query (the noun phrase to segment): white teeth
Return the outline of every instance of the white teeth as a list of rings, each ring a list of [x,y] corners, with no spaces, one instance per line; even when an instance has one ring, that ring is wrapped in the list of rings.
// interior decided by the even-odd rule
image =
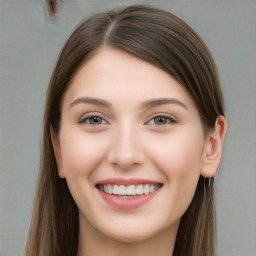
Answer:
[[[121,184],[118,188],[118,194],[121,195],[126,195],[126,186],[122,185]]]
[[[135,185],[129,185],[128,187],[127,185],[126,194],[129,195],[135,195],[136,193]]]
[[[118,194],[118,185],[114,185],[112,191],[113,194]]]
[[[150,193],[154,192],[154,190],[155,186],[152,184],[151,183],[149,190]]]
[[[148,184],[144,186],[144,192],[145,194],[149,194],[149,185]]]
[[[142,195],[143,193],[143,185],[138,185],[136,188],[136,194],[138,195]]]
[[[113,190],[111,185],[107,185],[107,191],[104,191],[110,194],[112,194]]]
[[[115,185],[108,184],[104,184],[106,185],[99,185],[99,189],[105,192],[106,193],[110,194],[126,196],[130,196],[141,195],[146,194],[146,195],[155,191],[161,187],[161,185],[157,184],[147,184],[131,185],[125,186],[126,185],[121,185],[113,184]]]

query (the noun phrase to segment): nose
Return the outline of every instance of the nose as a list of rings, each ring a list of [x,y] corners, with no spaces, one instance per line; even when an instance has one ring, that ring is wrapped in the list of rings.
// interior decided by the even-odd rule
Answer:
[[[144,160],[144,157],[143,148],[141,144],[140,139],[138,132],[136,132],[136,128],[130,128],[126,126],[122,129],[120,129],[114,133],[111,139],[111,145],[108,154],[108,162],[115,165],[120,167],[120,169],[128,169],[134,166],[143,164]]]

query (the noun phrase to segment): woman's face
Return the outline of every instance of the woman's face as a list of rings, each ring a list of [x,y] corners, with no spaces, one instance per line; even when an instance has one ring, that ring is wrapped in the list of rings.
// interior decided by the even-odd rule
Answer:
[[[64,96],[61,108],[61,124],[55,148],[55,152],[59,168],[59,175],[67,180],[68,187],[79,209],[80,227],[102,236],[121,241],[134,242],[146,239],[166,231],[176,232],[181,218],[188,207],[193,197],[203,164],[205,148],[205,138],[198,111],[192,99],[185,89],[167,73],[156,67],[123,51],[109,48],[102,48],[90,59],[85,63],[74,78]]]

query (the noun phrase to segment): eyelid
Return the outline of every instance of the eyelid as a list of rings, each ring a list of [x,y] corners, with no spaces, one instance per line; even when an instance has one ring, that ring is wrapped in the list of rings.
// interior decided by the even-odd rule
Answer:
[[[151,125],[164,126],[169,124],[173,124],[178,123],[177,119],[171,115],[170,114],[162,113],[157,113],[155,114],[149,118],[149,120],[145,123],[149,124],[151,120],[152,121],[154,118],[159,117],[163,117],[168,119],[171,120],[168,124],[160,125],[155,124],[151,124]]]
[[[146,124],[158,126],[166,126],[166,125],[178,123],[177,119],[172,115],[164,113],[156,113],[152,115],[151,116],[146,123]],[[85,119],[88,119],[92,117],[99,117],[103,119],[105,123],[103,124],[99,124],[102,125],[109,124],[109,123],[102,113],[98,112],[87,112],[89,113],[85,113],[80,119],[79,117],[78,123],[82,124],[86,124]],[[149,124],[154,118],[158,117],[162,117],[166,118],[170,120],[171,121],[166,124],[161,125],[153,124]],[[88,125],[92,125],[92,126],[94,125],[90,124]],[[96,125],[94,126],[98,126],[100,125]]]
[[[85,120],[90,118],[93,117],[99,117],[103,119],[106,123],[103,124],[108,124],[108,122],[104,116],[103,118],[103,115],[101,113],[97,112],[89,112],[83,115],[82,116],[78,121],[78,123],[82,124],[85,123]]]

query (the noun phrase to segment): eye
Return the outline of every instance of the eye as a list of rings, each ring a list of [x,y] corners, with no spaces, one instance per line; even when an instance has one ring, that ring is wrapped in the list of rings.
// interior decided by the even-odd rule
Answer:
[[[157,116],[156,116],[149,121],[149,124],[158,125],[166,125],[172,123],[176,123],[178,122],[174,119],[173,118],[161,115]]]
[[[96,115],[93,116],[90,116],[82,119],[82,120],[79,121],[79,123],[85,123],[91,125],[100,125],[108,123],[101,117]]]

